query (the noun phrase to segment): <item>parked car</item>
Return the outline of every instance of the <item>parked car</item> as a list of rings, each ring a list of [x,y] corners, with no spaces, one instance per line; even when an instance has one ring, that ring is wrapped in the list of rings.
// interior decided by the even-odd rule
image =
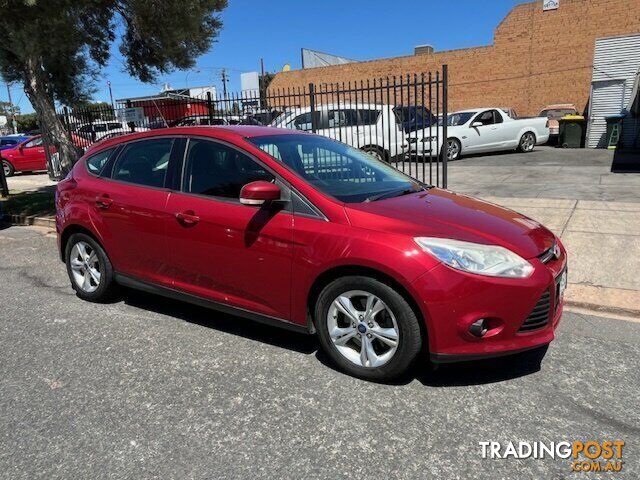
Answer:
[[[481,108],[469,110],[459,111],[448,115],[447,128],[446,148],[444,152],[448,160],[456,160],[464,154],[470,154],[517,149],[523,152],[531,152],[535,146],[546,143],[549,137],[549,130],[546,119],[540,118],[512,119],[503,110],[496,108]],[[411,154],[418,156],[426,154],[436,155],[443,153],[441,148],[444,142],[442,126],[437,129],[426,129],[416,138],[410,138],[411,146]]]
[[[548,119],[549,130],[550,136],[557,137],[559,134],[559,119],[567,115],[574,115],[578,114],[578,110],[574,104],[556,104],[552,105],[549,105],[540,112],[538,116],[544,118]]]
[[[8,135],[10,136],[4,136],[0,137],[0,151],[12,148],[30,138],[26,136]]]
[[[215,126],[226,125],[235,125],[240,124],[241,118],[236,115],[193,115],[184,117],[174,122],[172,126],[188,126],[211,125]]]
[[[562,313],[567,259],[561,241],[540,223],[496,205],[425,185],[357,149],[321,136],[269,127],[232,126],[163,129],[107,140],[91,148],[56,189],[56,221],[59,251],[77,296],[88,301],[106,301],[120,284],[317,336],[322,348],[334,363],[350,374],[374,380],[388,380],[404,373],[423,349],[434,362],[473,360],[532,349],[539,356],[552,339]]]
[[[328,104],[315,106],[314,120],[310,107],[290,109],[284,112],[270,124],[275,127],[311,132],[315,124],[315,133],[340,141],[366,152],[381,160],[388,161],[403,160],[409,148],[406,138],[407,134],[436,123],[435,117],[425,108],[370,104],[357,104],[351,105],[340,105]]]
[[[6,177],[12,176],[15,172],[34,171],[43,171],[47,169],[47,159],[42,135],[29,138],[11,148],[5,149],[0,151],[0,155],[4,172]],[[80,150],[84,151],[86,140],[72,133],[72,140],[75,146]],[[51,146],[51,154],[55,153],[55,148]]]
[[[100,140],[109,133],[132,133],[132,127],[125,123],[118,121],[109,121],[98,120],[88,123],[83,123],[75,126],[74,131],[76,134],[92,142],[95,142]],[[149,129],[142,126],[134,126],[133,131],[137,132],[146,131]]]

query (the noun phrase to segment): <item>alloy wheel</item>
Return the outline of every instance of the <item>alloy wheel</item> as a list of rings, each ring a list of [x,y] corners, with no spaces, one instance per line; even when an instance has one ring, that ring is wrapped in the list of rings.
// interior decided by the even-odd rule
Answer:
[[[532,151],[535,145],[535,139],[532,133],[525,133],[522,138],[521,141],[521,149],[526,152]]]
[[[370,150],[367,150],[366,154],[367,153],[372,156],[378,160],[383,161],[384,159],[382,155],[378,150],[374,149]]]
[[[96,251],[87,243],[83,241],[79,241],[72,247],[69,260],[73,279],[78,288],[87,293],[91,293],[97,290],[100,285],[101,275],[101,266]]]
[[[12,172],[11,169],[10,165],[5,161],[2,161],[2,165],[4,172],[5,177],[10,176]]]
[[[460,148],[458,142],[452,139],[448,140],[447,141],[447,159],[450,160],[456,160],[458,157],[460,152]]]
[[[379,367],[389,362],[396,352],[399,342],[399,328],[395,316],[388,306],[377,296],[363,290],[353,290],[340,294],[330,305],[326,320],[330,338],[338,352],[345,358],[356,365],[367,368]]]

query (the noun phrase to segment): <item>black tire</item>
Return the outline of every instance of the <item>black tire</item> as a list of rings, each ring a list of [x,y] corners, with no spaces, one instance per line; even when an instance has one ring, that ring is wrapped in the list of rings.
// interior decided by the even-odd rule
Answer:
[[[372,278],[363,276],[349,276],[340,278],[332,282],[323,289],[319,296],[314,309],[315,324],[322,349],[341,370],[351,375],[368,380],[381,382],[393,380],[403,375],[407,371],[418,355],[421,350],[423,341],[419,321],[414,311],[404,298],[390,286]],[[361,290],[376,296],[393,312],[399,331],[397,349],[387,363],[377,367],[365,367],[354,363],[341,354],[334,344],[329,334],[327,319],[332,302],[340,295],[351,290]]]
[[[521,137],[518,146],[517,151],[524,153],[528,153],[534,150],[537,140],[535,134],[532,132],[525,132]]]
[[[82,299],[87,301],[101,303],[111,300],[115,295],[117,291],[117,284],[115,283],[113,267],[106,253],[102,247],[95,239],[88,235],[81,233],[72,234],[68,240],[65,249],[65,260],[67,271],[72,287],[75,291],[77,296]],[[100,281],[97,287],[94,291],[90,292],[85,291],[78,286],[74,278],[71,266],[71,253],[74,247],[79,241],[89,245],[98,258],[100,277]]]
[[[2,161],[2,167],[5,171],[5,177],[9,177],[15,174],[15,170],[11,163],[4,159]]]
[[[362,147],[362,151],[368,153],[376,158],[380,160],[388,163],[389,161],[389,157],[386,151],[383,149],[379,147],[372,146],[368,146],[363,148]]]
[[[455,138],[448,138],[444,146],[441,150],[442,150],[441,154],[443,161],[445,158],[449,161],[453,161],[457,160],[461,158],[461,144],[459,140]],[[449,143],[451,142],[455,144],[453,156],[449,156]]]

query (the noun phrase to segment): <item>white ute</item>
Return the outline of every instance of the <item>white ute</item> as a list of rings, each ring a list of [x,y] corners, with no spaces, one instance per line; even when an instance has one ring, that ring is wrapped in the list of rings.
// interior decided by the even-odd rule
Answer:
[[[535,146],[546,143],[549,137],[548,119],[539,117],[519,119],[513,119],[504,110],[497,108],[479,108],[460,111],[448,115],[446,147],[446,155],[448,160],[455,160],[464,154],[470,154],[517,149],[523,152],[531,152]],[[439,155],[443,142],[442,135],[443,131],[441,126],[437,128],[424,129],[414,138],[409,138],[411,156]]]

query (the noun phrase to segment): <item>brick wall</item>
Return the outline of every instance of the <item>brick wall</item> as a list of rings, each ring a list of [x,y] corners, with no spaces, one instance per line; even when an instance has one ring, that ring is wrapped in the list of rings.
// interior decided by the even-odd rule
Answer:
[[[450,110],[487,106],[513,107],[520,115],[535,115],[546,105],[552,103],[575,103],[580,110],[585,109],[589,97],[594,44],[596,38],[640,32],[640,0],[561,0],[559,10],[543,12],[541,0],[516,6],[495,29],[493,45],[489,46],[438,52],[432,54],[391,58],[327,67],[278,73],[270,85],[270,89],[301,87],[313,82],[317,84],[355,81],[438,70],[445,63],[449,65],[450,85],[449,102]]]

